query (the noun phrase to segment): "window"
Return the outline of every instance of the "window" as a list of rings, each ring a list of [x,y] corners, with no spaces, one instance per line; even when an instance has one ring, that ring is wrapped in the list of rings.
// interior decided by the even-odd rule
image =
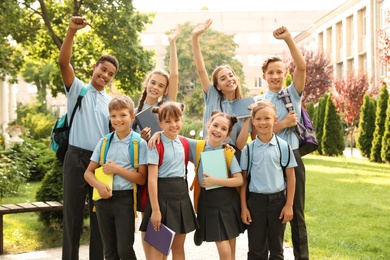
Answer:
[[[241,42],[241,35],[237,34],[235,35],[234,36],[234,41],[236,44],[240,44]]]
[[[162,36],[162,45],[165,46],[169,46],[168,35],[164,34]]]
[[[261,88],[262,84],[262,78],[260,77],[256,77],[252,78],[252,80],[251,85],[255,88]]]

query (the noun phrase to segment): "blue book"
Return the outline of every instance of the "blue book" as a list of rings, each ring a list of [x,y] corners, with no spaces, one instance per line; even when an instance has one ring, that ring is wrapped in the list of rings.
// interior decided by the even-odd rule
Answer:
[[[152,107],[149,107],[136,114],[136,120],[138,125],[141,130],[146,127],[150,127],[151,129],[151,136],[156,132],[162,130],[158,122],[157,115],[152,112]]]
[[[237,118],[241,118],[250,117],[251,115],[251,110],[247,107],[255,102],[255,98],[251,97],[250,98],[238,99],[234,100],[233,105],[232,103],[233,116],[234,114]]]
[[[152,224],[150,218],[149,220],[144,240],[161,252],[166,256],[168,256],[171,249],[171,248],[175,234],[175,232],[163,224],[161,224],[160,231],[155,231]]]
[[[200,160],[202,164],[203,172],[208,174],[216,178],[228,178],[228,172],[226,159],[224,149],[216,149],[218,150],[207,151],[200,154],[201,158]],[[205,187],[206,191],[207,190],[218,188],[223,186],[218,186],[216,185],[214,186]]]

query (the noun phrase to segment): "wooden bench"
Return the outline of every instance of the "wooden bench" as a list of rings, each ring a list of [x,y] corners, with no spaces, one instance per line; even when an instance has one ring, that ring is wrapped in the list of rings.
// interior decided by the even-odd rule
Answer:
[[[8,204],[0,205],[0,255],[3,254],[4,245],[3,236],[3,215],[8,214],[23,213],[30,212],[53,211],[59,211],[63,209],[63,205],[61,202],[53,201],[48,201],[46,202],[38,202],[26,203]]]

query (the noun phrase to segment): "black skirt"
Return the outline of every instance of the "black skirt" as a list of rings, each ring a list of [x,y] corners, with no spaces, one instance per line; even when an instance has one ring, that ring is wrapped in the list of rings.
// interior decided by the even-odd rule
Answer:
[[[162,218],[161,222],[178,234],[185,234],[190,232],[199,227],[192,203],[189,196],[188,185],[184,178],[158,178],[158,200]],[[143,219],[140,226],[139,230],[145,232],[151,215],[151,209],[150,202],[149,199],[146,205]]]
[[[198,205],[198,213],[197,218],[201,229],[195,231],[199,234],[202,241],[212,242],[228,240],[236,237],[240,234],[244,232],[244,226],[241,219],[240,199],[239,194],[236,188],[228,187],[223,187],[209,190],[201,189]]]

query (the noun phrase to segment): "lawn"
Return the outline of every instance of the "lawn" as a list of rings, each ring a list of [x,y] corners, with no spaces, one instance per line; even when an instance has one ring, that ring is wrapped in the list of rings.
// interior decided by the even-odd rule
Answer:
[[[390,165],[371,163],[363,159],[352,159],[341,157],[328,157],[309,155],[304,157],[307,172],[306,199],[306,215],[311,259],[390,259],[390,254],[390,170]],[[61,246],[61,231],[44,227],[42,223],[37,220],[37,214],[33,213],[4,215],[4,223],[5,235],[4,244],[5,254],[30,251]],[[39,184],[33,182],[17,197],[4,199],[0,204],[34,201],[35,191]],[[291,244],[289,227],[287,229],[285,238]],[[84,232],[82,243],[86,244],[88,232]]]

